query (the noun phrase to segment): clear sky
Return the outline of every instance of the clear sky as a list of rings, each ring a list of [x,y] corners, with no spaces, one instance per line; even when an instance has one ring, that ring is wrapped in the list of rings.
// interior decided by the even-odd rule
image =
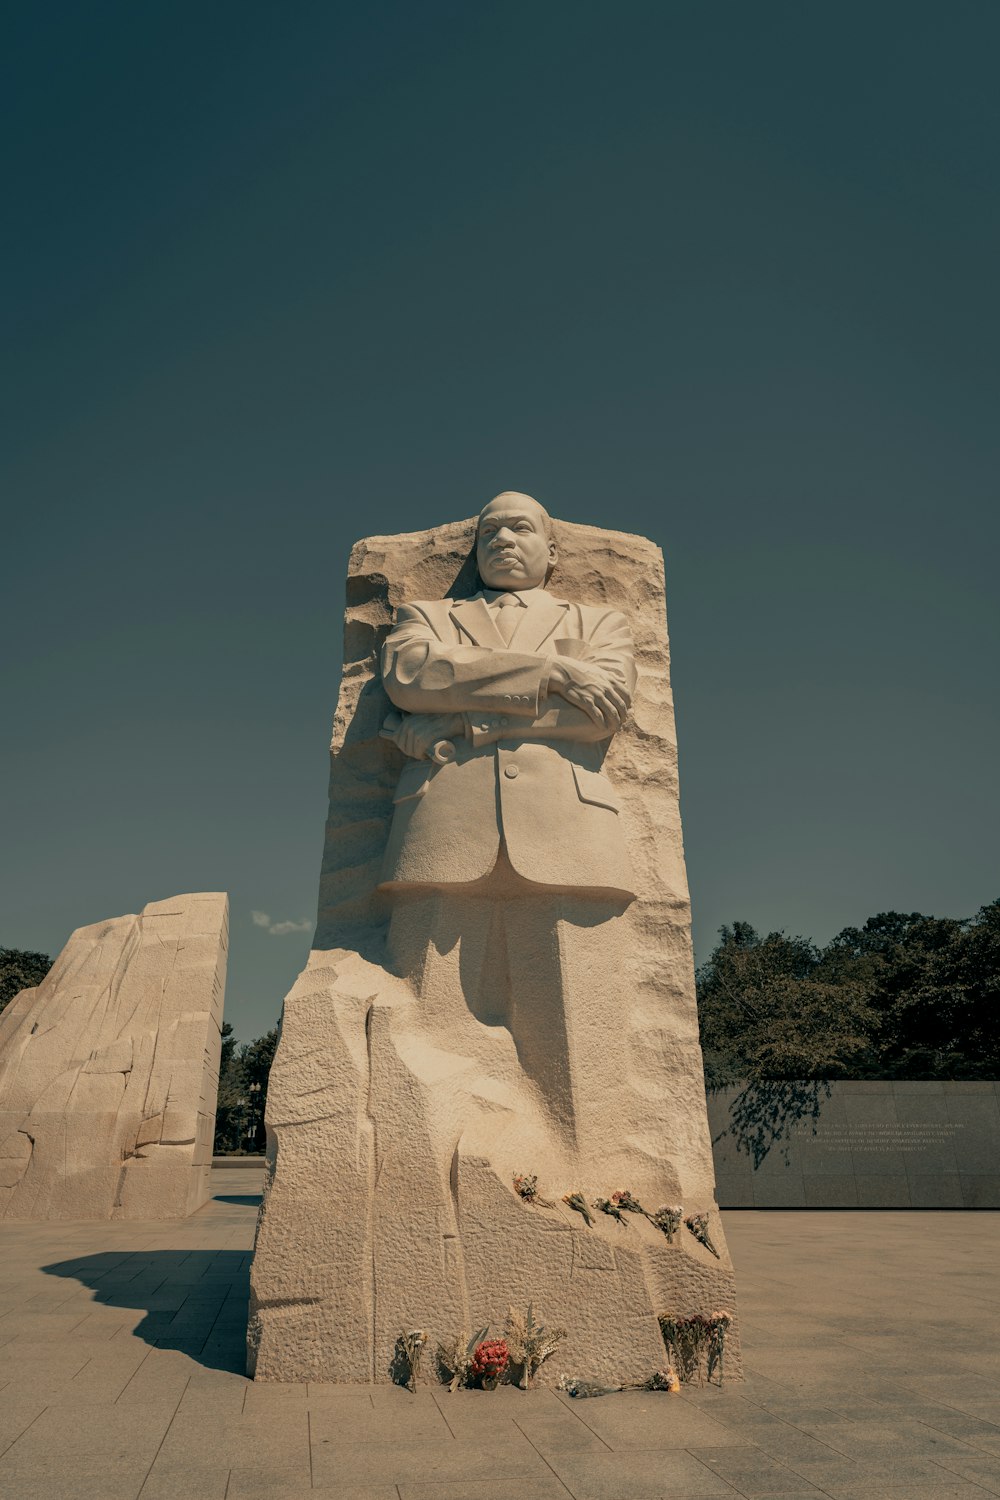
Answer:
[[[271,1024],[308,948],[323,835],[329,731],[338,683],[343,577],[353,539],[465,517],[503,487],[531,491],[559,517],[651,535],[666,553],[684,823],[699,956],[708,954],[718,925],[738,918],[823,939],[883,908],[967,916],[1000,893],[997,851],[1000,149],[1000,8],[985,3],[681,4],[673,0],[338,3],[53,3],[9,10],[4,34],[4,374],[0,943],[57,952],[73,928],[185,890],[228,889],[233,911],[227,1014],[244,1038]]]

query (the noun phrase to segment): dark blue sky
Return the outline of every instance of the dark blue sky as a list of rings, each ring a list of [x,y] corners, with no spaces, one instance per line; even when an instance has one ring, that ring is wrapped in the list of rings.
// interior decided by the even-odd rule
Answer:
[[[21,6],[6,18],[4,386],[0,943],[57,951],[72,928],[184,890],[228,889],[233,909],[228,1015],[244,1038],[270,1025],[309,944],[306,933],[272,934],[252,921],[308,922],[315,909],[346,558],[353,539],[467,516],[502,487],[530,490],[558,516],[649,534],[665,548],[686,841],[700,957],[724,920],[827,937],[886,907],[965,916],[997,896],[997,598],[1000,197],[1000,10],[987,4],[568,4],[129,4]]]

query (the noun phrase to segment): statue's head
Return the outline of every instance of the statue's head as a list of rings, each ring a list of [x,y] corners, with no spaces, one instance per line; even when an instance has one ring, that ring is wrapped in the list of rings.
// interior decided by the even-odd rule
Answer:
[[[533,497],[516,492],[502,492],[484,507],[478,518],[476,556],[480,576],[486,588],[518,592],[543,586],[556,562],[556,546],[549,514]]]

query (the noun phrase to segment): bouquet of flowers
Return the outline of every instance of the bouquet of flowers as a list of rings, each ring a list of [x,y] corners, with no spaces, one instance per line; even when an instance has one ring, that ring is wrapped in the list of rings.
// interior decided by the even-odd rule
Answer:
[[[594,1200],[593,1207],[617,1220],[624,1227],[628,1227],[622,1207],[615,1201],[603,1198]]]
[[[718,1371],[718,1384],[722,1385],[722,1368],[726,1336],[733,1320],[727,1311],[721,1310],[708,1314],[694,1314],[686,1318],[677,1318],[662,1314],[659,1321],[666,1346],[678,1363],[682,1380],[689,1381],[696,1379],[701,1385]]]
[[[633,1384],[626,1388],[639,1391],[662,1392],[676,1394],[680,1392],[680,1381],[672,1366],[665,1370],[658,1370],[644,1382]]]
[[[575,1211],[582,1215],[588,1226],[592,1227],[594,1222],[591,1215],[584,1195],[580,1192],[572,1192],[563,1196],[562,1201]]]
[[[629,1390],[665,1392],[676,1395],[680,1390],[680,1381],[672,1368],[657,1371],[645,1381],[615,1386],[605,1386],[598,1383],[577,1377],[561,1377],[557,1388],[563,1391],[572,1398],[589,1398],[619,1393]]]
[[[720,1258],[717,1250],[712,1242],[708,1230],[709,1214],[692,1214],[684,1220],[685,1224],[694,1237],[710,1251],[716,1258]]]
[[[424,1347],[427,1341],[427,1335],[423,1330],[415,1329],[399,1333],[397,1338],[392,1363],[390,1367],[390,1374],[395,1383],[402,1385],[414,1393]]]
[[[597,1382],[591,1381],[577,1377],[570,1377],[562,1376],[559,1381],[557,1388],[573,1398],[579,1398],[596,1397],[619,1392],[624,1388],[620,1386],[604,1386]]]
[[[504,1339],[482,1341],[474,1349],[469,1367],[469,1375],[471,1380],[479,1383],[484,1390],[494,1390],[506,1371],[509,1361],[509,1349]]]
[[[615,1191],[611,1196],[613,1202],[622,1210],[641,1215],[647,1218],[651,1218],[651,1216],[629,1190]]]
[[[707,1377],[710,1382],[714,1371],[718,1369],[718,1382],[721,1388],[723,1377],[723,1362],[726,1337],[732,1322],[731,1314],[726,1310],[716,1310],[710,1315],[711,1329],[709,1340],[707,1368]]]
[[[666,1205],[657,1209],[651,1217],[651,1222],[665,1234],[668,1242],[672,1244],[675,1234],[679,1228],[683,1215],[683,1208],[679,1205],[674,1206]]]
[[[454,1340],[452,1344],[439,1346],[437,1353],[438,1368],[442,1378],[452,1392],[461,1387],[467,1386],[472,1382],[471,1370],[475,1349],[485,1340],[488,1330],[488,1324],[470,1337],[465,1332]]]
[[[513,1179],[514,1190],[521,1199],[530,1204],[552,1208],[554,1204],[538,1195],[537,1174],[514,1174]]]
[[[520,1372],[517,1384],[522,1389],[528,1389],[541,1366],[556,1350],[559,1344],[566,1336],[566,1330],[561,1328],[548,1329],[535,1321],[533,1304],[529,1303],[526,1316],[513,1308],[509,1308],[505,1328],[505,1338],[512,1365],[518,1367]]]

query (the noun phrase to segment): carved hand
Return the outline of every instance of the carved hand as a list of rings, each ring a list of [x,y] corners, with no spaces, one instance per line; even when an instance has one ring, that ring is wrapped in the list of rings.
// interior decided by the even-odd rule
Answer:
[[[571,658],[557,658],[551,666],[547,686],[549,694],[556,693],[588,715],[593,721],[614,731],[621,727],[628,711],[630,700],[624,691],[609,681],[599,669],[585,661]]]
[[[394,742],[405,755],[417,759],[428,758],[436,742],[458,736],[465,737],[465,720],[462,714],[443,714],[437,715],[417,713],[404,715],[402,724],[392,735]]]

